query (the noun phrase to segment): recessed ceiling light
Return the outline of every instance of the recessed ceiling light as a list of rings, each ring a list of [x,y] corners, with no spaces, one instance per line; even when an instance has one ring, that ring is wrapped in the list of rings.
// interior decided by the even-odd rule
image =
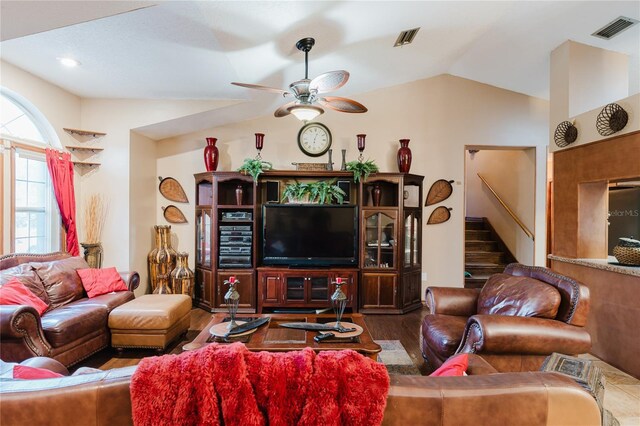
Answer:
[[[64,57],[58,57],[57,60],[64,66],[72,68],[80,65],[80,62],[72,58]]]

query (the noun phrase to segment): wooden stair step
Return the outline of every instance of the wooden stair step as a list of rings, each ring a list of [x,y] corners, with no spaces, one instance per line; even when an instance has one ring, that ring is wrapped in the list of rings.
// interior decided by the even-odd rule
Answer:
[[[494,252],[498,251],[498,245],[497,241],[479,240],[465,240],[465,248],[467,252],[485,251]]]
[[[491,241],[491,234],[489,230],[465,230],[465,240],[474,240]]]
[[[490,275],[496,273],[502,273],[507,265],[505,264],[495,263],[465,262],[465,271],[466,271],[472,274],[472,276],[485,275]]]
[[[465,256],[465,263],[475,263],[473,262],[481,263],[485,263],[500,264],[504,256],[503,252],[475,251],[466,251]]]
[[[465,223],[465,229],[468,230],[485,230],[485,225],[483,221],[482,220],[478,221],[474,221],[466,220]]]
[[[465,278],[464,287],[465,288],[482,288],[486,282],[486,279],[476,278]]]

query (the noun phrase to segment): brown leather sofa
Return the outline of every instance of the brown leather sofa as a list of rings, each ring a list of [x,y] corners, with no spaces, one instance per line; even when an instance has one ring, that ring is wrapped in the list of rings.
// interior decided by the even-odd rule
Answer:
[[[513,373],[499,373],[479,356],[471,355],[467,377],[392,376],[383,423],[388,425],[455,426],[502,426],[506,425],[533,426],[581,426],[600,425],[600,411],[594,399],[572,380],[557,373],[537,372]],[[0,424],[23,425],[71,426],[114,425],[124,426],[132,424],[129,383],[136,366],[96,373],[77,375],[55,379],[25,381],[19,380],[0,382]],[[34,366],[47,367],[40,359]],[[55,365],[47,368],[57,369]]]
[[[49,308],[41,317],[33,307],[23,305],[0,306],[0,360],[19,362],[31,357],[44,356],[54,358],[66,366],[75,364],[108,346],[110,339],[110,333],[107,324],[109,312],[116,307],[134,299],[133,290],[138,286],[140,278],[137,272],[121,274],[129,290],[102,295],[89,299],[75,270],[89,267],[81,257],[72,257],[67,253],[58,252],[47,254],[11,254],[0,257],[0,286],[9,281],[12,277],[16,277],[35,294],[48,304]]]
[[[480,355],[499,371],[506,372],[538,370],[547,356],[554,352],[574,355],[588,352],[591,346],[590,334],[584,328],[589,310],[589,292],[587,287],[581,283],[543,267],[534,267],[514,263],[507,266],[504,273],[492,275],[481,290],[459,288],[429,287],[426,291],[426,301],[430,313],[423,318],[420,340],[422,354],[430,369],[435,369],[451,356],[457,353],[472,353]]]

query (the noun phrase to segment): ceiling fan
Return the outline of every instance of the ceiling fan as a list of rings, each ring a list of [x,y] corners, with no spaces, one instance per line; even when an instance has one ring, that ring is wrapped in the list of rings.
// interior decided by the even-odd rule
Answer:
[[[280,107],[274,112],[275,117],[282,117],[292,114],[302,121],[311,120],[324,112],[323,106],[340,112],[355,113],[362,113],[367,112],[367,108],[358,102],[348,98],[319,95],[336,90],[345,85],[349,78],[349,73],[343,69],[324,73],[311,80],[308,77],[308,53],[315,44],[315,39],[310,37],[299,40],[296,44],[297,49],[305,53],[305,78],[295,81],[289,85],[289,90],[285,90],[266,86],[252,84],[233,82],[231,84],[247,88],[267,91],[280,94],[285,97],[292,96],[297,99]]]

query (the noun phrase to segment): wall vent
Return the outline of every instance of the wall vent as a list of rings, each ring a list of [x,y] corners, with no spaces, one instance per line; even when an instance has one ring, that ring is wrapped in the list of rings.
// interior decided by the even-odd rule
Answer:
[[[619,34],[625,30],[638,23],[639,21],[628,17],[620,16],[595,32],[590,35],[608,40]]]
[[[420,27],[412,29],[403,31],[399,34],[399,35],[394,45],[394,47],[403,46],[412,43],[416,35],[420,28]]]

